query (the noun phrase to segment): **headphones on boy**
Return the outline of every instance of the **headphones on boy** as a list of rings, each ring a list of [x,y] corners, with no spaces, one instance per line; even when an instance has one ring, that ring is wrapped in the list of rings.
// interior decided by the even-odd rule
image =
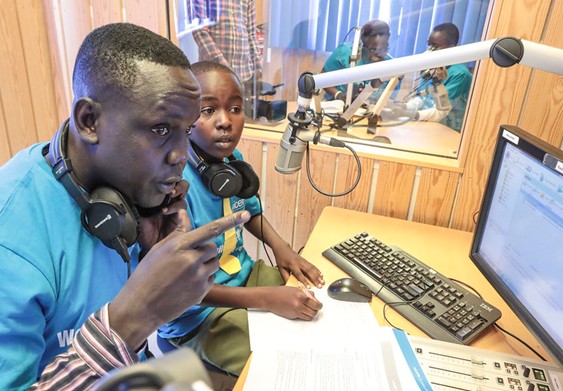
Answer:
[[[249,164],[241,160],[237,160],[232,154],[228,158],[228,162],[222,162],[208,163],[200,156],[196,150],[198,146],[190,140],[188,150],[188,159],[190,164],[197,170],[204,185],[211,193],[223,198],[228,198],[235,196],[244,199],[250,198],[257,194],[260,186],[260,182],[258,176]]]
[[[68,120],[63,123],[50,142],[43,150],[43,155],[47,157],[48,164],[52,167],[52,172],[56,179],[61,182],[64,187],[81,209],[81,219],[82,225],[87,232],[101,240],[106,246],[115,250],[120,254],[124,261],[128,262],[130,258],[127,248],[136,242],[139,232],[139,215],[136,208],[119,192],[115,189],[107,186],[95,188],[90,194],[79,185],[75,177],[70,159],[66,155],[66,149],[68,134]]]

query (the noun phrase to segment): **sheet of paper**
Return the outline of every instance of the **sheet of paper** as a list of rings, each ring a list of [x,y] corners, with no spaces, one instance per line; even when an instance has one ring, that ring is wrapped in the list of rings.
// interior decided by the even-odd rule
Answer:
[[[361,390],[384,391],[390,390],[383,380],[385,375],[381,370],[381,358],[375,350],[374,352],[337,350],[331,351],[284,351],[278,350],[253,352],[248,375],[244,387],[244,391],[324,391]]]
[[[269,312],[248,310],[251,351],[255,352],[263,350],[272,351],[278,349],[300,351],[308,351],[312,349],[340,348],[369,350],[377,348],[377,342],[374,337],[379,327],[376,319],[368,303],[359,303],[340,301],[335,300],[329,297],[325,288],[321,289],[313,288],[312,291],[317,299],[323,303],[323,307],[315,319],[311,321],[293,320],[286,319]]]

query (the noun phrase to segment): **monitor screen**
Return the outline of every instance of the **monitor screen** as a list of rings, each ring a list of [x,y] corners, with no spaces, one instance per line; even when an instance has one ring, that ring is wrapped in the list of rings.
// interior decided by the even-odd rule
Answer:
[[[559,364],[563,363],[563,152],[516,127],[502,125],[500,130],[472,244],[470,257],[511,308]]]

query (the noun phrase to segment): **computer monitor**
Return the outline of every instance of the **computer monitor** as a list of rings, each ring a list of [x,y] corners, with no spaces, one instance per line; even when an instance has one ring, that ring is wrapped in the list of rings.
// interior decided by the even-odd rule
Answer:
[[[483,198],[470,255],[471,259],[511,308],[558,363],[563,366],[563,151],[552,146],[516,127],[502,125],[500,129],[489,176]]]

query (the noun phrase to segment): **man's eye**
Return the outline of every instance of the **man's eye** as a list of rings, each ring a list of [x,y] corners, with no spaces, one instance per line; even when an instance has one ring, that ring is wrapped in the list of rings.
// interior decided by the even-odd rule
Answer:
[[[159,127],[154,127],[150,130],[159,136],[166,136],[170,131],[168,127],[162,126],[157,126]]]
[[[242,110],[240,106],[235,106],[231,107],[230,111],[235,114],[237,114],[241,112]]]
[[[204,115],[209,116],[213,115],[215,111],[214,109],[210,107],[206,107],[201,110],[201,114]]]

